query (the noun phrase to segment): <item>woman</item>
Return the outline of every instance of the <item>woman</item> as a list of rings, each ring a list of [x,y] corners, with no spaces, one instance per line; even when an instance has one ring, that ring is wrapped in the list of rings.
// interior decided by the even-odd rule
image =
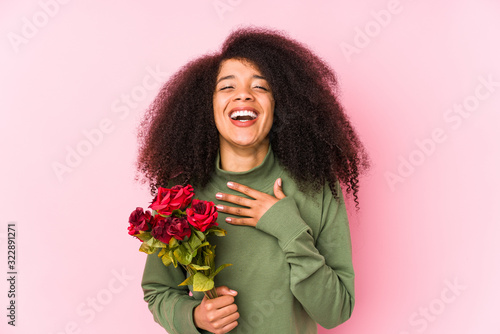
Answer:
[[[155,320],[170,333],[317,333],[317,323],[329,329],[346,321],[351,315],[354,305],[354,277],[348,220],[340,183],[346,186],[346,192],[352,192],[357,206],[358,176],[368,165],[365,152],[335,95],[336,81],[333,71],[307,48],[279,32],[264,29],[248,28],[235,31],[227,38],[219,52],[201,57],[187,64],[166,83],[152,105],[141,126],[138,168],[150,184],[153,194],[158,187],[179,184],[192,184],[197,198],[212,201],[217,205],[219,213],[218,224],[227,231],[227,236],[212,240],[217,245],[216,264],[229,263],[234,264],[215,277],[219,298],[209,300],[197,291],[191,297],[187,288],[178,286],[185,278],[186,273],[179,268],[165,267],[155,253],[148,256],[142,283],[145,296]]]

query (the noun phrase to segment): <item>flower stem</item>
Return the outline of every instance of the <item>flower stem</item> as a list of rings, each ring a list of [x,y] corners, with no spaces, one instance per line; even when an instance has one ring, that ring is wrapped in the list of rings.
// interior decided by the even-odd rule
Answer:
[[[206,295],[208,299],[213,299],[219,297],[214,286],[212,289],[205,291],[204,290],[205,297]],[[189,276],[193,276],[196,273],[188,266],[186,266],[181,264],[184,269],[191,275]]]
[[[209,299],[213,299],[218,297],[218,295],[216,291],[215,287],[210,290],[204,292],[204,293],[207,297]]]

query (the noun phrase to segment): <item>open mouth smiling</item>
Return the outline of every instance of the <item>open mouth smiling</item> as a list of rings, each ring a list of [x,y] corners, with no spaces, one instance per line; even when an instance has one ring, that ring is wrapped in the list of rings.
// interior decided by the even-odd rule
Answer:
[[[241,122],[246,122],[250,121],[255,120],[258,116],[256,112],[252,110],[234,110],[236,111],[232,111],[229,115],[232,121],[233,120]]]

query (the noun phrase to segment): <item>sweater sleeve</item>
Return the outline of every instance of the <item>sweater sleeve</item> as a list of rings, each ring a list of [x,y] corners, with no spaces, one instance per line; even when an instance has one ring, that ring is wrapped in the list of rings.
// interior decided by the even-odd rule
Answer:
[[[328,186],[324,188],[322,205],[317,209],[321,211],[321,222],[319,232],[315,242],[311,228],[301,216],[295,200],[291,197],[285,197],[273,205],[261,218],[258,222],[256,228],[276,237],[290,267],[290,290],[307,312],[317,323],[326,328],[332,328],[346,321],[351,316],[354,305],[354,273],[352,264],[351,243],[346,208],[340,187],[337,182],[338,201],[334,198]]]
[[[168,333],[173,334],[200,333],[194,324],[193,317],[193,309],[202,302],[201,301],[189,296],[189,289],[185,286],[178,286],[185,278],[183,270],[179,267],[176,268],[172,265],[166,267],[156,253],[148,255],[142,280],[142,286],[144,294],[144,298],[147,303],[149,308],[153,315],[155,321],[161,325]]]

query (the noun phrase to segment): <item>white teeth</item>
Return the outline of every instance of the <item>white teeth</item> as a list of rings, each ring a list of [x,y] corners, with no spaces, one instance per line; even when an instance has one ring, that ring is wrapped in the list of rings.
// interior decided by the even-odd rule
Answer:
[[[257,116],[257,115],[254,111],[246,110],[240,110],[234,112],[230,115],[231,119],[237,119],[237,117],[242,116],[249,116],[253,118],[254,120]]]

